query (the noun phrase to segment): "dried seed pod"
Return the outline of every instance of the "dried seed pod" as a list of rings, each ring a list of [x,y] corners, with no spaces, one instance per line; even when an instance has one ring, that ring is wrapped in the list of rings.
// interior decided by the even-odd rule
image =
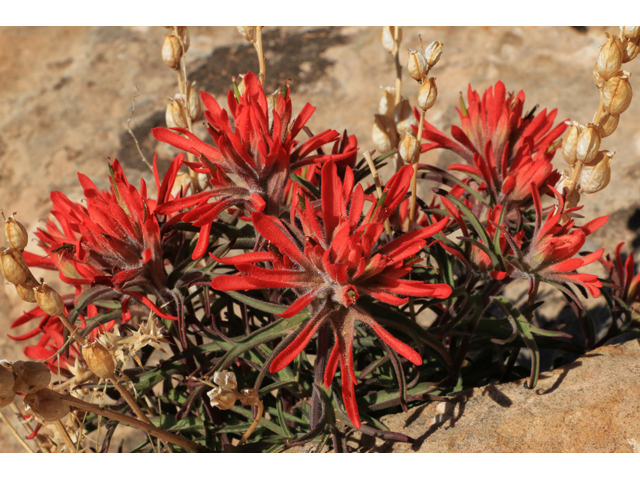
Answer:
[[[612,134],[616,129],[618,125],[619,121],[619,115],[613,115],[607,114],[601,121],[598,126],[598,131],[602,139]]]
[[[237,390],[237,380],[234,372],[224,370],[215,372],[213,380],[215,384],[224,389],[231,390]]]
[[[621,35],[629,39],[634,39],[640,36],[640,27],[638,26],[622,26],[621,29]]]
[[[14,218],[15,213],[4,221],[5,233],[8,241],[11,246],[12,247],[19,251],[23,251],[28,244],[28,234],[24,226]]]
[[[42,421],[55,421],[64,418],[70,411],[70,407],[63,404],[59,396],[50,390],[46,388],[25,396],[24,401],[27,412],[32,413]]]
[[[401,27],[397,26],[383,26],[382,29],[381,41],[384,49],[389,53],[393,53],[394,48],[396,43],[395,38],[395,34],[397,28],[398,30],[398,37],[397,41],[399,46],[402,38],[402,31]]]
[[[558,191],[562,193],[565,187],[570,190],[573,190],[575,187],[575,182],[571,179],[571,175],[565,169],[562,173],[560,180],[556,184],[554,188]]]
[[[619,38],[616,36],[611,36],[608,32],[605,34],[609,40],[603,46],[600,51],[596,63],[596,69],[599,75],[606,80],[607,80],[616,75],[620,69],[622,64],[623,52],[622,45]]]
[[[246,41],[253,43],[255,40],[255,31],[256,27],[254,26],[238,26],[236,27],[239,33],[244,37]]]
[[[386,153],[396,148],[398,140],[394,123],[389,117],[382,115],[374,115],[374,123],[372,133],[372,138],[375,146],[379,153]]]
[[[585,165],[582,170],[580,180],[581,193],[593,194],[605,188],[610,183],[611,170],[610,165],[613,154],[607,151],[602,151],[599,160],[590,165]]]
[[[395,128],[399,135],[408,132],[413,132],[412,126],[417,126],[417,122],[412,108],[408,99],[404,99],[394,107],[394,116]]]
[[[189,32],[187,26],[177,26],[177,36],[182,44],[182,52],[183,56],[188,50],[190,45],[190,37]]]
[[[49,315],[54,316],[58,316],[64,314],[64,302],[61,296],[52,288],[43,282],[42,284],[33,289],[37,303],[42,310]]]
[[[386,116],[393,120],[393,112],[395,104],[395,100],[394,89],[389,87],[380,87],[382,91],[382,95],[379,104],[378,109],[378,113]]]
[[[38,282],[32,279],[27,279],[25,283],[16,286],[17,293],[23,301],[30,303],[38,303],[33,289],[39,286]]]
[[[424,77],[426,73],[426,69],[427,65],[426,61],[423,55],[418,51],[413,49],[409,49],[408,55],[409,55],[407,70],[410,76],[416,81],[421,82]]]
[[[115,372],[115,364],[112,356],[104,346],[96,341],[89,343],[82,348],[82,355],[90,370],[97,376],[104,379],[113,377]]]
[[[192,122],[198,121],[202,114],[202,104],[200,95],[198,90],[196,87],[196,82],[194,81],[189,84],[187,88],[188,108],[188,113],[190,118]]]
[[[0,396],[4,395],[8,395],[10,393],[15,393],[14,390],[15,378],[10,366],[0,365]]]
[[[400,157],[404,162],[409,164],[412,163],[417,153],[419,147],[419,143],[417,139],[413,133],[406,132],[403,135],[398,148]]]
[[[439,60],[442,54],[443,48],[443,44],[437,41],[433,41],[425,50],[425,59],[427,63],[430,67],[434,67]]]
[[[210,403],[212,407],[216,407],[222,410],[227,410],[232,408],[237,398],[237,392],[217,387],[206,393],[210,399]]]
[[[179,69],[182,56],[182,48],[179,39],[173,35],[169,35],[165,34],[164,42],[162,48],[162,59],[165,64],[169,67],[175,70]]]
[[[48,367],[42,363],[31,361],[17,361],[10,366],[15,376],[15,382],[13,388],[15,393],[29,394],[37,392],[38,390],[46,388],[49,384],[51,380],[51,373]]]
[[[27,279],[29,275],[29,269],[21,253],[14,248],[8,248],[0,251],[0,259],[3,273],[6,280],[15,285],[23,284]]]
[[[165,118],[168,128],[181,128],[185,129],[188,128],[186,105],[185,97],[181,94],[176,94],[173,98],[169,98],[165,114]]]
[[[623,71],[621,76],[616,76],[608,80],[607,81],[603,89],[603,101],[605,109],[607,112],[613,115],[618,115],[624,112],[630,105],[632,97],[632,90],[629,81],[630,73]]]
[[[259,398],[259,394],[255,389],[251,388],[246,388],[241,391],[241,395],[237,397],[243,405],[257,405]]]
[[[564,159],[569,165],[573,166],[577,162],[576,151],[579,136],[582,130],[581,126],[576,122],[572,122],[568,131],[563,140],[562,147],[562,154]]]
[[[600,138],[597,129],[594,124],[590,123],[583,129],[578,138],[576,149],[576,155],[577,161],[584,163],[588,163],[595,159],[600,146]]]
[[[626,44],[625,50],[623,53],[623,63],[626,63],[632,60],[637,56],[640,51],[640,37],[636,37],[636,38],[628,40]]]
[[[437,89],[435,81],[435,78],[431,77],[424,80],[420,88],[418,95],[418,106],[423,110],[427,110],[432,108],[435,103],[437,96]]]
[[[599,89],[603,88],[606,82],[606,81],[603,77],[602,78],[598,72],[597,67],[597,61],[594,65],[593,74],[594,82],[598,89]]]

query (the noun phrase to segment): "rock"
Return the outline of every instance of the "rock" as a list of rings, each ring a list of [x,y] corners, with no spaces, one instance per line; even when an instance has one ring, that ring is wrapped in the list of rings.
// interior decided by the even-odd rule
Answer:
[[[348,442],[351,447],[362,452],[434,452],[445,453],[532,452],[541,453],[564,452],[640,452],[640,341],[635,339],[622,344],[605,346],[591,352],[573,363],[542,375],[535,390],[524,389],[524,380],[502,385],[492,385],[462,392],[448,402],[436,402],[412,408],[406,413],[385,416],[380,420],[391,430],[417,439],[414,444],[389,442],[356,435]],[[313,444],[308,445],[293,451],[313,451]]]

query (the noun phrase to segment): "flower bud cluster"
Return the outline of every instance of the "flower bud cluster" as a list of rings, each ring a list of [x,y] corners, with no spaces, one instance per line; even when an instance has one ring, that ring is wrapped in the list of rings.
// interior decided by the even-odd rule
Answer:
[[[254,389],[249,388],[244,389],[240,392],[237,391],[237,381],[234,373],[227,371],[214,372],[214,382],[217,386],[207,393],[210,400],[211,406],[216,407],[222,410],[227,410],[232,408],[236,401],[240,401],[244,405],[256,405],[259,401],[258,392]]]
[[[593,71],[594,81],[600,92],[600,105],[593,121],[585,126],[575,122],[569,122],[570,127],[563,141],[562,150],[563,158],[571,168],[571,172],[564,172],[558,186],[569,188],[570,206],[576,206],[580,193],[595,193],[605,188],[610,182],[612,153],[606,150],[600,150],[601,140],[613,134],[618,125],[620,116],[630,105],[632,98],[632,89],[629,81],[631,74],[621,68],[623,64],[628,62],[638,55],[640,36],[640,27],[621,27],[620,36],[613,36],[606,32],[607,41],[600,49]]]

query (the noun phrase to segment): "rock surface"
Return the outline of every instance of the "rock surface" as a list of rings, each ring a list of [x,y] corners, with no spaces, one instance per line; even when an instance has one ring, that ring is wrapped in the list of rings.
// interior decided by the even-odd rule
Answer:
[[[492,385],[462,392],[449,402],[436,402],[412,408],[408,412],[384,417],[380,420],[391,430],[404,434],[416,440],[414,444],[385,442],[380,439],[353,437],[348,443],[355,451],[366,452],[512,453],[597,452],[640,452],[640,341],[633,340],[623,344],[601,347],[573,363],[542,375],[537,387],[532,390],[524,389],[524,380],[508,384]],[[307,444],[289,452],[314,451],[314,444]]]
[[[153,176],[142,161],[126,128],[128,118],[148,160],[157,150],[160,166],[165,169],[176,151],[153,140],[149,129],[163,124],[166,99],[177,92],[176,76],[161,62],[160,51],[165,30],[160,27],[0,27],[0,208],[10,213],[14,211],[31,232],[50,210],[49,191],[61,190],[75,201],[83,196],[75,173],[79,171],[91,177],[100,188],[108,188],[106,159],[119,158],[134,185],[142,177],[153,186]],[[457,117],[458,92],[466,92],[469,83],[480,92],[502,79],[508,90],[525,90],[525,108],[558,108],[558,120],[571,118],[586,124],[593,116],[599,99],[590,73],[606,31],[614,32],[618,27],[590,27],[583,32],[567,27],[411,27],[404,29],[402,49],[420,47],[419,33],[426,44],[437,39],[446,45],[444,53],[433,74],[438,80],[439,98],[426,118],[446,133]],[[270,92],[290,78],[294,114],[307,102],[318,107],[308,126],[316,133],[330,127],[357,135],[361,148],[372,149],[371,128],[380,95],[379,85],[393,85],[392,59],[380,46],[380,28],[358,27],[267,27],[264,36],[267,60],[267,88]],[[611,214],[609,225],[592,236],[595,246],[612,250],[619,241],[627,241],[626,252],[640,247],[640,198],[637,187],[640,175],[640,100],[636,99],[622,116],[617,132],[603,141],[603,147],[615,152],[611,185],[601,193],[584,198],[586,217]],[[224,107],[231,76],[258,68],[255,52],[232,27],[193,27],[187,65],[188,74],[203,89],[213,94]],[[23,346],[5,338],[10,324],[26,307],[9,284],[0,290],[0,358],[23,359]],[[453,160],[449,153],[434,151],[422,159],[445,166]],[[418,86],[405,75],[403,91],[409,99],[416,98]],[[11,442],[3,444],[6,430],[0,426],[0,452],[20,448]],[[640,59],[624,66],[638,76]],[[52,272],[41,272],[47,281],[57,281]],[[564,168],[561,158],[555,158],[557,168]],[[136,96],[135,114],[130,112]],[[35,242],[28,250],[37,251]]]

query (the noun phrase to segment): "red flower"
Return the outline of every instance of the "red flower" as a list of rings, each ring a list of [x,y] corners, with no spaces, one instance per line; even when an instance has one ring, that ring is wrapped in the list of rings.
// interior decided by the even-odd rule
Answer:
[[[626,308],[632,311],[633,316],[637,317],[640,312],[640,273],[635,274],[635,265],[633,253],[629,253],[623,265],[621,251],[624,241],[617,245],[615,252],[615,262],[607,255],[606,259],[600,259],[608,273],[610,281],[619,288],[612,290],[613,295],[623,301]]]
[[[158,140],[199,156],[202,164],[189,166],[200,172],[209,174],[211,190],[161,205],[157,210],[164,215],[195,206],[182,219],[200,228],[199,238],[192,259],[202,258],[208,246],[211,225],[221,212],[233,206],[252,211],[264,211],[269,214],[278,215],[285,198],[285,187],[289,181],[289,175],[302,167],[329,159],[351,162],[356,150],[350,139],[334,146],[335,155],[312,154],[321,147],[340,138],[337,131],[327,130],[298,145],[297,137],[315,109],[307,103],[291,126],[292,109],[288,86],[283,94],[278,95],[275,108],[271,108],[266,96],[255,74],[249,72],[244,79],[247,91],[237,99],[231,89],[228,95],[228,105],[233,121],[233,126],[228,114],[211,95],[201,91],[202,100],[206,109],[205,116],[209,124],[207,128],[216,146],[211,146],[184,129],[169,130],[163,127],[153,128],[153,135]],[[229,173],[241,180],[240,184],[230,178]]]
[[[357,301],[361,295],[369,295],[378,300],[395,305],[403,305],[408,299],[396,295],[447,298],[452,292],[447,284],[427,284],[421,281],[402,280],[411,270],[428,237],[440,231],[447,220],[402,236],[386,244],[379,244],[384,221],[401,203],[409,187],[412,175],[412,166],[404,166],[388,183],[381,199],[373,204],[366,216],[362,218],[365,196],[362,186],[353,189],[354,177],[350,168],[346,169],[344,183],[339,179],[335,163],[331,160],[322,167],[321,211],[306,195],[292,206],[292,221],[296,215],[302,226],[302,232],[292,226],[287,226],[277,218],[257,212],[252,215],[255,228],[270,244],[271,251],[250,253],[217,261],[235,266],[243,273],[238,276],[220,276],[213,279],[211,286],[218,290],[246,290],[262,288],[291,288],[299,298],[280,316],[289,318],[308,306],[312,316],[293,341],[272,362],[270,369],[274,373],[288,365],[305,347],[321,324],[329,322],[334,331],[335,345],[328,360],[325,373],[325,383],[328,387],[334,376],[339,362],[341,367],[343,399],[350,419],[359,428],[360,423],[354,389],[356,381],[352,350],[355,321],[361,321],[370,326],[378,336],[392,348],[415,364],[420,365],[422,360],[419,354],[385,330],[377,321],[358,306]],[[270,262],[271,268],[258,267],[260,262]]]
[[[464,100],[460,98],[462,112],[457,108],[461,121],[461,127],[451,126],[453,141],[425,120],[422,137],[430,142],[422,145],[422,153],[437,148],[446,148],[458,154],[467,161],[470,165],[452,165],[448,169],[461,171],[480,177],[483,181],[481,188],[488,190],[495,203],[500,203],[503,196],[511,195],[512,202],[525,203],[530,200],[529,186],[533,183],[540,192],[544,194],[547,185],[554,185],[560,177],[550,163],[559,144],[558,140],[567,127],[564,122],[551,129],[557,113],[557,109],[547,114],[545,109],[535,117],[533,110],[523,118],[524,93],[520,91],[517,96],[510,94],[505,98],[506,90],[503,82],[498,82],[495,86],[486,90],[482,98],[469,85],[468,94],[469,108],[465,107]]]
[[[531,188],[536,212],[536,221],[534,233],[527,252],[523,258],[511,262],[515,269],[512,276],[521,276],[529,279],[533,288],[533,282],[536,277],[546,280],[562,283],[574,283],[580,285],[588,290],[594,298],[599,297],[602,285],[596,275],[577,273],[577,269],[597,261],[602,255],[604,248],[579,258],[572,258],[577,254],[584,244],[587,236],[605,224],[609,217],[605,216],[593,220],[581,227],[576,227],[572,218],[562,223],[563,217],[567,218],[571,212],[581,209],[582,207],[565,208],[565,198],[552,187],[550,188],[559,200],[559,205],[552,208],[544,221],[540,199],[537,189]]]

